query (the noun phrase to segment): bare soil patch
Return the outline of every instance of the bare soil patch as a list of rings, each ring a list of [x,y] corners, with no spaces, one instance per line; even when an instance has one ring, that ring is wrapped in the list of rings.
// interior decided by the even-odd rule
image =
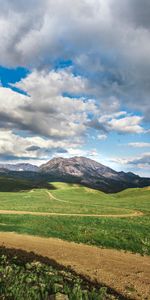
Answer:
[[[69,266],[76,272],[88,277],[92,280],[108,286],[127,297],[132,299],[136,299],[140,300],[149,299],[150,291],[150,259],[147,255],[143,257],[137,254],[126,252],[109,249],[102,249],[97,247],[74,243],[52,238],[44,238],[26,235],[21,235],[13,233],[0,232],[0,244],[9,248],[21,249],[27,251],[32,251],[37,254],[54,260],[58,263],[67,267]]]

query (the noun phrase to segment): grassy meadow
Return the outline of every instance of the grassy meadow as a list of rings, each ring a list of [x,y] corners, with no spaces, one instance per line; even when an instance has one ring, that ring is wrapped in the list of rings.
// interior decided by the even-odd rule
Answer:
[[[134,213],[136,211],[143,212],[143,216],[122,218],[118,217],[115,218],[109,217],[65,216],[59,216],[11,215],[0,215],[0,231],[11,231],[49,237],[55,237],[70,241],[81,242],[102,247],[121,249],[144,254],[150,254],[150,235],[149,231],[150,221],[150,189],[146,188],[140,189],[129,189],[116,194],[107,194],[78,185],[61,183],[53,183],[53,187],[51,190],[43,189],[32,189],[28,191],[12,192],[0,192],[0,210],[7,210],[25,211],[36,212],[46,212],[83,214],[122,215]]]

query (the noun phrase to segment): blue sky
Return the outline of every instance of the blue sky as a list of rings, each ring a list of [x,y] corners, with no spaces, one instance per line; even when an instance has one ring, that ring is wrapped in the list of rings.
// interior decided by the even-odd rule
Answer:
[[[149,82],[150,74],[150,64],[149,60],[150,46],[150,21],[148,15],[150,8],[149,0],[144,2],[132,0],[122,3],[118,0],[103,0],[81,1],[65,0],[65,7],[62,1],[56,0],[55,3],[48,0],[16,1],[0,1],[1,12],[0,17],[0,122],[0,163],[13,163],[27,161],[38,165],[56,156],[68,157],[73,156],[86,156],[105,164],[117,170],[132,171],[143,176],[150,176],[150,170],[149,166],[150,160],[150,86]]]

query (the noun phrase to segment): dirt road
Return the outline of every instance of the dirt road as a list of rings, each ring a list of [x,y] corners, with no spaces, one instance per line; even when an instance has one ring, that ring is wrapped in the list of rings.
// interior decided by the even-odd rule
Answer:
[[[135,217],[142,216],[143,214],[142,212],[136,211],[134,213],[126,214],[118,214],[114,215],[110,214],[88,214],[66,213],[57,213],[39,212],[22,211],[8,210],[0,210],[0,214],[4,214],[23,215],[29,215],[46,216],[68,216],[73,217],[71,216],[80,217],[103,217],[118,218],[122,218]]]
[[[106,249],[101,249],[96,247],[64,241],[59,239],[35,237],[36,236],[21,235],[14,233],[10,233],[0,232],[0,245],[4,245],[11,248],[22,249],[28,251],[32,251],[39,255],[46,256],[65,266],[69,266],[77,272],[86,276],[88,276],[92,279],[111,287],[120,293],[132,298],[133,299],[149,299],[150,291],[150,257],[143,257],[137,254],[125,253],[121,251]]]

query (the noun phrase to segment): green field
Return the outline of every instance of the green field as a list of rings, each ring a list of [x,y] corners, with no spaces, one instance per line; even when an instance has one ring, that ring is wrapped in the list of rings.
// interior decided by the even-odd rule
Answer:
[[[116,194],[107,194],[78,185],[61,183],[54,183],[51,190],[43,189],[35,189],[26,191],[14,192],[0,192],[0,210],[14,210],[18,211],[68,213],[73,214],[96,214],[107,215],[109,217],[65,216],[49,216],[15,215],[0,215],[0,231],[12,231],[49,237],[55,237],[65,239],[71,241],[81,242],[104,247],[128,250],[145,254],[150,254],[150,235],[149,231],[150,223],[150,189],[146,188],[140,189],[129,189]],[[118,217],[114,218],[108,215],[127,215],[137,211],[143,213],[143,216],[122,218]]]

